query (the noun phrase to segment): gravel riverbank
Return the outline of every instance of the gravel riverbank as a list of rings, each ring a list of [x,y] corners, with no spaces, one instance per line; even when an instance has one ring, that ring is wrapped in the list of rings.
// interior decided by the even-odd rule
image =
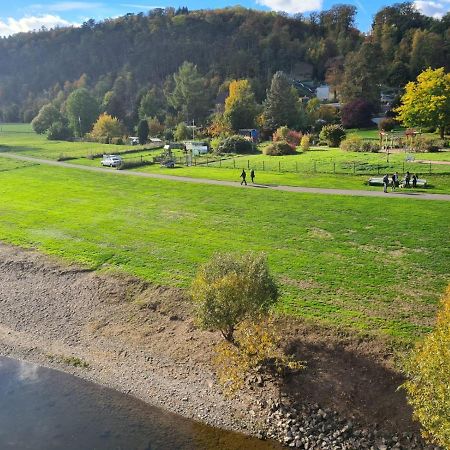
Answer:
[[[214,426],[275,439],[291,447],[310,449],[372,448],[376,450],[425,448],[417,433],[417,426],[411,421],[409,409],[402,395],[394,393],[397,380],[385,367],[368,368],[350,351],[331,351],[328,338],[317,351],[318,337],[304,330],[295,329],[290,337],[292,350],[310,362],[306,373],[287,381],[280,387],[256,378],[237,398],[224,397],[209,363],[212,351],[219,338],[216,334],[197,330],[191,318],[189,303],[180,289],[150,286],[140,281],[115,274],[102,274],[67,265],[36,252],[0,244],[0,354],[30,361],[62,370],[132,395],[156,406]],[[363,436],[368,446],[351,447],[344,437],[349,435],[348,430],[369,433]],[[366,383],[372,383],[377,404],[370,405],[371,410],[364,410]],[[351,386],[341,378],[347,370],[352,370]],[[345,430],[351,412],[352,420],[362,424],[362,429],[353,423]],[[402,442],[407,434],[410,447]],[[327,411],[325,421],[320,411]]]

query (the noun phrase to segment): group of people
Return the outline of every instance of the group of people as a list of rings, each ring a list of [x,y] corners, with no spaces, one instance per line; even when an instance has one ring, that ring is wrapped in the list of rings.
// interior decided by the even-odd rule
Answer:
[[[400,187],[400,181],[399,177],[398,172],[396,172],[389,177],[388,173],[383,178],[383,188],[385,193],[388,193],[388,187],[390,184],[394,192],[396,188]],[[409,188],[411,187],[416,188],[418,178],[417,174],[411,175],[408,170],[405,175],[402,183],[402,187]]]
[[[245,169],[243,169],[241,174],[240,177],[241,179],[242,177],[241,185],[245,184],[246,185],[247,185],[247,181],[246,180],[247,174],[245,171]],[[251,182],[254,183],[255,176],[255,172],[252,168],[250,172]]]

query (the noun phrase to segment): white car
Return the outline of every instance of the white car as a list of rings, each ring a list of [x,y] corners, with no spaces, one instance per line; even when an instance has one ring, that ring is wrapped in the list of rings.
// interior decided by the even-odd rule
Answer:
[[[101,163],[103,166],[116,167],[120,166],[122,163],[122,159],[120,156],[114,155],[104,155],[102,161],[101,159]]]

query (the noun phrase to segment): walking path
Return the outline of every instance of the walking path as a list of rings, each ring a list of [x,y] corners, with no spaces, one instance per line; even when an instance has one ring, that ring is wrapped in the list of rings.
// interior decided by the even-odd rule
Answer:
[[[77,164],[25,156],[9,153],[0,152],[0,157],[2,157],[41,164],[74,169],[118,175],[133,176],[182,182],[226,186],[244,189],[245,188],[260,188],[278,191],[318,194],[353,196],[395,198],[404,198],[426,200],[437,200],[450,201],[450,194],[434,194],[422,193],[411,191],[400,191],[385,193],[381,191],[356,190],[346,189],[334,189],[277,185],[267,185],[255,184],[242,187],[239,182],[225,181],[201,178],[149,173],[126,170],[119,170],[109,171],[105,168],[99,167],[85,166]]]

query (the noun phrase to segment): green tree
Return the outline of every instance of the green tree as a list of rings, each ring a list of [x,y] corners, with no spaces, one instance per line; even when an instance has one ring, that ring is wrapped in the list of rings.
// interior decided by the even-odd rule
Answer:
[[[189,139],[191,136],[191,134],[188,128],[184,122],[180,122],[177,126],[174,133],[174,139],[177,141],[181,141]]]
[[[40,134],[46,133],[53,123],[58,122],[63,122],[63,118],[60,112],[56,107],[51,104],[45,104],[40,110],[37,116],[31,122],[33,130],[37,133]]]
[[[428,69],[419,74],[416,81],[408,83],[405,88],[405,93],[401,99],[401,105],[395,111],[397,112],[399,121],[405,126],[410,127],[435,127],[439,129],[441,138],[444,138],[445,132],[450,125],[450,74],[444,72],[444,68],[434,69]]]
[[[148,121],[143,119],[139,122],[137,129],[137,131],[139,142],[142,145],[146,143],[148,138],[149,132],[149,128]]]
[[[201,121],[206,115],[210,106],[211,98],[206,81],[199,73],[196,66],[189,62],[184,62],[180,67],[177,73],[173,74],[174,86],[173,91],[168,94],[168,102],[175,110],[183,114],[187,121],[193,121],[191,120]]]
[[[138,111],[140,119],[147,119],[151,117],[158,116],[160,117],[163,116],[164,108],[163,94],[155,87],[153,87],[147,91],[142,97],[140,102]]]
[[[52,123],[47,132],[47,139],[50,140],[66,140],[72,137],[73,135],[72,130],[67,126],[66,122],[62,122],[58,121]]]
[[[253,128],[255,125],[255,119],[258,112],[258,107],[250,83],[246,78],[242,80],[234,80],[230,83],[229,90],[229,94],[225,102],[224,118],[229,123],[232,130],[237,131],[242,128]]]
[[[98,116],[99,106],[95,98],[83,87],[72,92],[69,96],[66,103],[66,109],[70,127],[76,135],[81,137],[85,134],[90,131]]]
[[[271,86],[267,94],[267,97],[264,103],[263,118],[263,127],[271,133],[281,126],[295,127],[298,117],[298,96],[296,91],[293,87],[284,73],[278,70],[272,78]]]
[[[442,300],[435,329],[416,345],[406,361],[405,368],[407,380],[403,385],[407,392],[408,401],[412,405],[415,418],[421,423],[423,435],[426,439],[446,449],[450,448],[450,384],[449,380],[450,368],[450,285]]]
[[[411,73],[414,77],[429,67],[435,68],[441,66],[441,63],[446,63],[442,59],[444,43],[441,37],[435,33],[430,32],[426,30],[417,29],[414,33],[413,37],[410,61]]]
[[[345,61],[345,68],[343,78],[340,87],[340,98],[341,102],[348,103],[359,98],[363,98],[369,102],[375,107],[379,106],[380,96],[380,88],[379,86],[382,75],[380,67],[377,63],[381,58],[381,54],[379,46],[370,42],[365,42],[358,52],[349,53]]]
[[[278,290],[275,282],[269,271],[266,258],[263,254],[245,253],[247,254],[218,254],[200,268],[191,286],[191,295],[194,302],[199,323],[203,328],[218,330],[228,342],[234,343],[234,333],[238,324],[247,319],[254,319],[266,314],[278,298]]]

